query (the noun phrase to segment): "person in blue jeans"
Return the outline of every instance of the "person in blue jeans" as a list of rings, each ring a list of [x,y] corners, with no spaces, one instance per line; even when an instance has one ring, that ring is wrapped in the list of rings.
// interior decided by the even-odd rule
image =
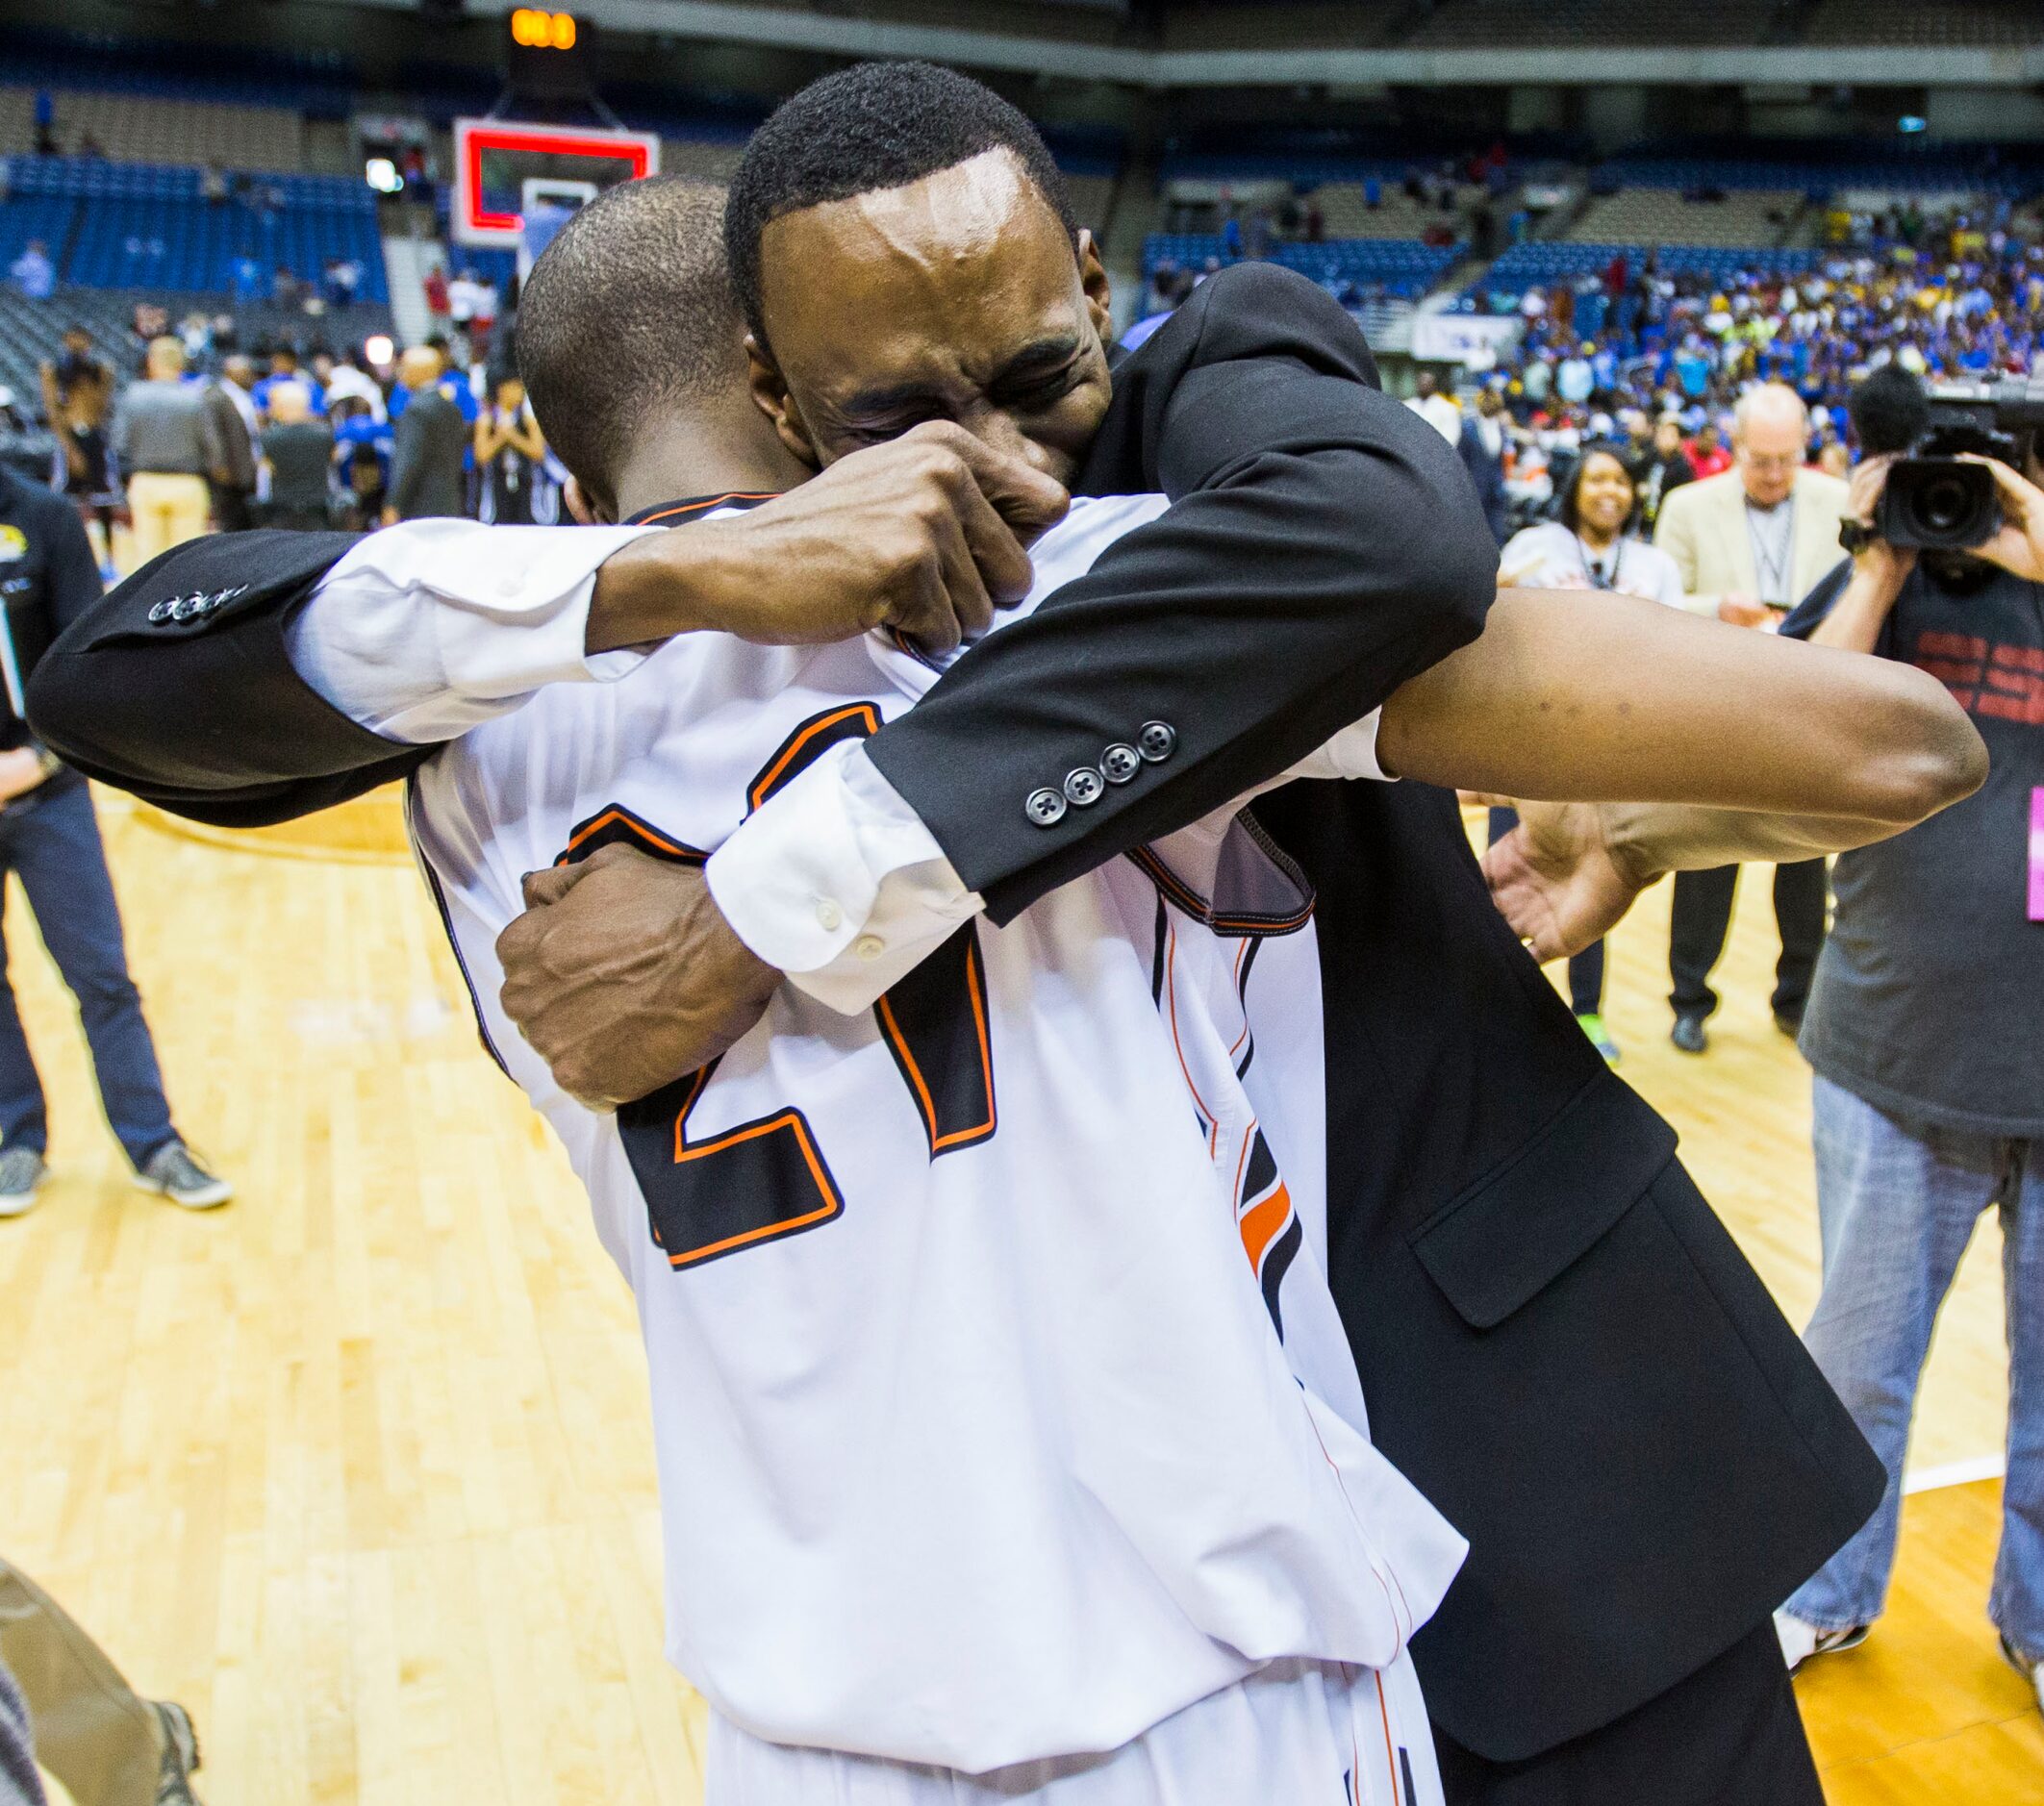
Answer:
[[[1835,927],[1820,957],[1799,1042],[1813,1068],[1816,1171],[1825,1285],[1804,1341],[1889,1470],[1886,1495],[1869,1522],[1787,1602],[1776,1620],[1789,1667],[1862,1641],[1883,1608],[1898,1537],[1902,1478],[1917,1386],[1938,1313],[1980,1216],[1994,1209],[2003,1232],[2010,1392],[2002,1540],[1988,1607],[2007,1656],[2044,1700],[2044,491],[2006,464],[1994,464],[2003,525],[1977,555],[1898,551],[1870,534],[1889,461],[1874,457],[1855,476],[1851,511],[1863,543],[1783,624],[1782,633],[1913,663],[1940,676],[1967,708],[1990,752],[1990,776],[1975,795],[1887,841],[1839,855],[1834,871]],[[1868,379],[1855,403],[1880,383],[1889,416],[1922,395],[1898,370]]]
[[[58,633],[101,593],[100,575],[77,513],[58,495],[0,469],[0,882],[11,872],[19,880],[50,953],[78,1002],[107,1118],[134,1167],[138,1185],[189,1208],[209,1208],[228,1201],[232,1189],[189,1154],[172,1122],[153,1044],[127,965],[120,917],[86,780],[35,742],[21,711],[25,678]],[[32,1207],[46,1174],[47,1118],[44,1094],[9,984],[0,982],[0,1217],[20,1216]],[[0,930],[0,980],[4,982],[5,940]]]

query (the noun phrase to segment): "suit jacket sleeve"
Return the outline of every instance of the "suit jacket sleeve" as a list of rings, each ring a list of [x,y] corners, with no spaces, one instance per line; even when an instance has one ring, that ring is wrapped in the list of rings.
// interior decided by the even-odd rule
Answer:
[[[255,532],[206,537],[166,552],[139,569],[68,624],[30,676],[26,702],[37,736],[73,766],[183,815],[226,826],[259,826],[325,808],[408,772],[435,749],[391,742],[341,715],[298,676],[290,660],[285,629],[324,575],[362,536],[331,533]],[[187,598],[187,618],[170,615],[164,604]]]
[[[1496,591],[1497,549],[1459,456],[1427,422],[1379,391],[1370,349],[1346,314],[1312,283],[1269,265],[1242,265],[1208,279],[1185,307],[1117,369],[1117,397],[1078,486],[1091,493],[1167,491],[1176,505],[1104,552],[1089,573],[959,660],[915,710],[880,730],[868,751],[999,922],[1049,890],[1148,840],[1178,829],[1281,772],[1382,702],[1403,681],[1476,636]],[[1069,772],[1099,768],[1108,746],[1136,743],[1152,721],[1172,729],[1170,755],[1040,827],[1024,806],[1037,790],[1063,791]]]
[[[1685,591],[1692,594],[1700,593],[1698,549],[1692,509],[1689,499],[1667,495],[1662,504],[1654,542],[1673,558],[1681,575]]]

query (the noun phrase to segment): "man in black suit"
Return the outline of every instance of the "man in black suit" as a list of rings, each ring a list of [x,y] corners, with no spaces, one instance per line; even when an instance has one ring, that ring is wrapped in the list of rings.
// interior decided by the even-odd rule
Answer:
[[[1673,1157],[1674,1134],[1599,1062],[1490,904],[1450,796],[1416,786],[1292,787],[1258,811],[1319,883],[1325,928],[1332,1271],[1384,1448],[1473,1540],[1471,1566],[1416,1646],[1456,1800],[1814,1800],[1815,1785],[1768,1623],[1773,1605],[1855,1527],[1879,1495],[1880,1474],[1788,1328]],[[1276,271],[1217,276],[1115,376],[1113,407],[1077,428],[1063,411],[1076,389],[1104,391],[1096,319],[1019,371],[952,310],[970,369],[943,409],[980,436],[1103,490],[1193,487],[1176,508],[1103,555],[1091,576],[962,659],[916,711],[867,742],[871,765],[927,828],[953,871],[1001,921],[1058,883],[1267,779],[1466,639],[1493,577],[1487,542],[1445,443],[1376,392],[1366,348],[1326,298]],[[70,640],[35,699],[39,720],[85,763],[190,814],[252,822],[356,792],[428,755],[355,726],[296,678],[286,631],[349,541],[240,561],[165,560]],[[847,493],[860,454],[744,520],[633,542],[596,573],[586,649],[621,646],[760,606],[728,587],[744,531],[765,522],[791,547],[808,496]],[[813,422],[861,435],[860,410],[917,391],[896,382],[805,393],[778,363],[758,376],[782,431],[814,460]],[[680,963],[647,960],[637,1019],[715,1041],[719,1009]],[[898,67],[865,81],[911,85],[852,114],[967,129],[985,114],[914,89],[937,73]],[[883,190],[962,168],[1012,140],[932,134],[871,182]],[[1147,722],[1163,756],[1098,788],[1069,781]],[[811,107],[754,146],[770,159],[848,110]],[[698,887],[665,943],[700,946],[715,902]],[[1055,174],[1022,155],[1021,205],[1054,205]],[[1098,269],[1081,234],[1074,276],[1094,320]],[[970,592],[956,557],[939,557],[930,583]],[[776,323],[772,352],[799,364],[799,333]],[[540,917],[571,922],[595,877]],[[830,209],[802,193],[769,224]],[[575,983],[618,978],[585,961]],[[614,861],[606,884],[645,878]],[[826,145],[834,170],[861,146]]]
[[[431,516],[460,516],[466,513],[465,454],[470,435],[458,407],[438,389],[443,367],[440,354],[428,346],[408,349],[399,363],[399,379],[410,398],[395,423],[393,455],[382,524]]]
[[[1508,419],[1501,393],[1488,383],[1480,392],[1474,411],[1463,416],[1457,449],[1475,489],[1492,536],[1501,548],[1511,535],[1509,509],[1504,477],[1504,464]]]

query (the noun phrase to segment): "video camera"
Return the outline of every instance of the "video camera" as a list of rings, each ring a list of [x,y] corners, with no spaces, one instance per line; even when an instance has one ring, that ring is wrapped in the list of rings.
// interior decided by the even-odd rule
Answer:
[[[2037,431],[2044,426],[2044,376],[1996,382],[1938,384],[1927,389],[1928,422],[1890,468],[1876,522],[1876,533],[1893,546],[1935,550],[1968,550],[1989,541],[2003,525],[1993,472],[1960,459],[1962,452],[1997,460],[2022,472]]]

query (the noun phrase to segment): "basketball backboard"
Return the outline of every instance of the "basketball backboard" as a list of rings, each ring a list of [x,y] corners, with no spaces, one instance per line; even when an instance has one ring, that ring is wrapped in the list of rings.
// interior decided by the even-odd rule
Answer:
[[[490,119],[457,119],[454,124],[455,174],[450,226],[452,238],[463,244],[519,248],[524,240],[523,207],[528,183],[541,183],[541,191],[564,198],[571,191],[586,197],[620,183],[659,172],[660,143],[656,135],[590,127],[571,127]]]

